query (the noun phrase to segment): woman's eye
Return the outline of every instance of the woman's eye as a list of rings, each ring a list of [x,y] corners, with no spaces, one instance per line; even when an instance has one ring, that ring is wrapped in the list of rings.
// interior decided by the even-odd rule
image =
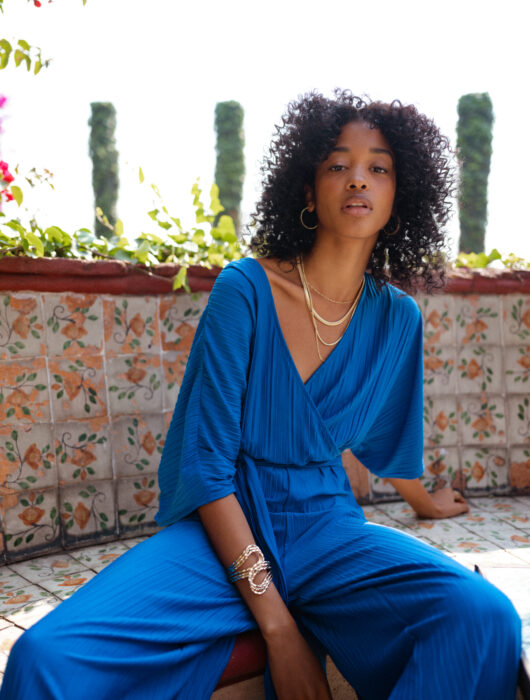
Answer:
[[[374,166],[373,170],[377,173],[387,173],[388,171],[387,169],[381,166]]]
[[[339,164],[335,164],[331,166],[330,167],[329,169],[334,172],[340,171],[344,169],[346,167],[343,165]]]

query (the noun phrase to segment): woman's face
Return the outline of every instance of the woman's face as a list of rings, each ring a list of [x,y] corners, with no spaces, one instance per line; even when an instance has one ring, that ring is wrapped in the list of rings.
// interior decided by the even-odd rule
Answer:
[[[311,211],[316,210],[318,222],[317,235],[337,235],[352,238],[375,238],[391,217],[396,187],[396,176],[393,154],[387,141],[379,129],[372,128],[364,122],[350,122],[343,127],[335,145],[328,158],[318,166],[315,176],[314,188],[307,188],[306,202]]]

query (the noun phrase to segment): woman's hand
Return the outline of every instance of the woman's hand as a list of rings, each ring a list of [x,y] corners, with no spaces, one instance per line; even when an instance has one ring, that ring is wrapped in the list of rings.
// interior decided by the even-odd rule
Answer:
[[[455,516],[464,513],[469,512],[469,506],[464,498],[459,492],[449,488],[443,488],[430,494],[432,500],[434,504],[435,508],[434,514],[426,517],[437,518],[446,518]]]
[[[331,700],[331,692],[320,663],[293,621],[286,629],[279,630],[265,636],[270,670],[275,690],[279,700]]]
[[[417,479],[408,480],[404,479],[390,478],[390,482],[402,497],[415,511],[418,517],[424,519],[439,519],[453,517],[469,511],[469,507],[465,499],[459,492],[449,488],[443,488],[431,493],[427,492],[422,483]]]

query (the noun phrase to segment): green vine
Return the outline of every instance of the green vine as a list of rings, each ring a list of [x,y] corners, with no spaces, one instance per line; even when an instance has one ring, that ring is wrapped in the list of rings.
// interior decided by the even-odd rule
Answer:
[[[463,267],[473,269],[485,268],[495,261],[500,261],[505,268],[515,270],[526,270],[530,269],[530,263],[523,258],[519,257],[512,253],[503,258],[501,254],[497,249],[493,249],[488,255],[484,252],[476,253],[459,253],[456,259],[453,263],[455,267],[459,268]]]

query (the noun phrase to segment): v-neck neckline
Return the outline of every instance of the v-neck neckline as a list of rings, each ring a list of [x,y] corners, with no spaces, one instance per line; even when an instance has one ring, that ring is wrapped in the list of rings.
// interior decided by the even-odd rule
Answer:
[[[353,323],[365,296],[367,284],[366,273],[364,274],[365,282],[361,297],[354,315],[350,321],[341,339],[330,354],[326,358],[312,373],[304,382],[294,360],[282,330],[278,315],[270,281],[264,267],[255,258],[249,257],[260,269],[263,275],[268,300],[276,328],[280,337],[280,342],[283,346],[289,361],[294,371],[304,388],[308,389],[310,384],[315,376],[320,373],[323,367],[328,364],[331,358],[336,355],[339,349],[346,341]]]

